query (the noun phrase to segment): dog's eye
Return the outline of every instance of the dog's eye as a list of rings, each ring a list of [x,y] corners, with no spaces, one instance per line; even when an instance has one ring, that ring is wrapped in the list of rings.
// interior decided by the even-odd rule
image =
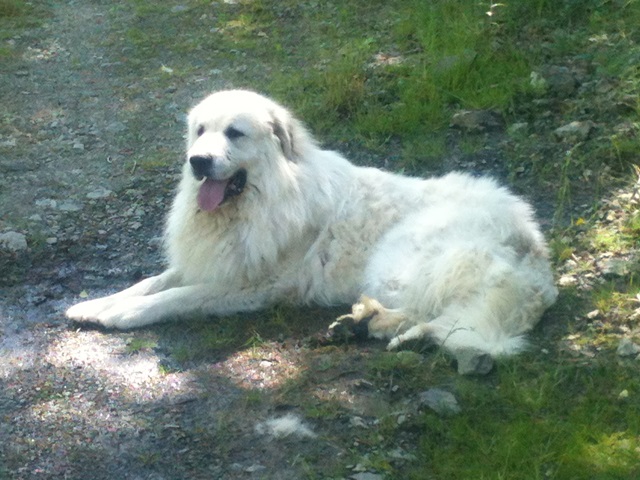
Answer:
[[[202,125],[198,127],[196,132],[198,137],[202,135],[203,134],[205,130],[204,125],[203,127]]]
[[[225,136],[229,139],[232,140],[239,138],[244,136],[245,134],[239,130],[231,126],[228,126],[224,131]]]

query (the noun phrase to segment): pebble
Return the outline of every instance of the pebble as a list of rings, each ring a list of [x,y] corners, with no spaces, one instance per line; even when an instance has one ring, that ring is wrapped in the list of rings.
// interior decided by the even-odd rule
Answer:
[[[361,417],[355,416],[350,419],[350,424],[352,427],[363,428],[369,428],[365,421]]]
[[[433,388],[419,394],[419,402],[421,405],[425,405],[437,413],[443,415],[458,414],[461,410],[458,404],[457,400],[453,394],[444,390],[436,388]]]
[[[454,114],[451,120],[450,126],[459,128],[463,130],[474,132],[481,132],[489,130],[499,130],[503,128],[504,122],[500,114],[490,110],[463,110]]]
[[[640,354],[640,345],[634,343],[630,338],[625,337],[620,340],[617,350],[617,354],[620,356],[634,356]]]
[[[57,207],[58,210],[68,212],[76,212],[82,210],[83,206],[82,204],[73,200],[63,200]]]
[[[631,270],[630,266],[634,264],[628,260],[630,259],[608,258],[598,263],[598,265],[603,275],[610,278],[623,277],[630,274]]]
[[[94,190],[88,193],[87,193],[86,197],[90,199],[101,199],[106,198],[112,195],[112,191],[103,187],[99,187]]]
[[[357,473],[350,476],[349,479],[354,480],[382,480],[385,478],[383,475],[375,473],[367,472],[359,472],[361,473]]]
[[[578,142],[587,140],[595,126],[594,122],[588,121],[575,121],[554,130],[554,135],[558,140],[574,142]]]
[[[27,249],[27,243],[25,235],[14,231],[10,231],[5,233],[0,234],[0,246],[2,249],[16,252],[19,251],[23,251]]]
[[[492,357],[488,354],[478,350],[472,349],[464,349],[456,352],[457,367],[459,375],[486,375],[493,369],[494,363]]]
[[[56,200],[45,198],[47,199],[39,199],[35,201],[35,205],[38,207],[43,208],[50,208],[55,209],[57,206],[57,202]]]
[[[529,128],[529,124],[526,122],[519,122],[513,124],[509,126],[508,131],[509,134],[514,135],[525,133],[526,133]]]
[[[561,97],[565,97],[574,93],[578,86],[578,82],[573,73],[569,68],[562,66],[549,66],[541,73],[546,83],[547,90],[549,94]]]

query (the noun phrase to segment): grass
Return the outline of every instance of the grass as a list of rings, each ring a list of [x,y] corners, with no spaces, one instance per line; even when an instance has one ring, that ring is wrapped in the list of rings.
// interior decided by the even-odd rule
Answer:
[[[0,43],[0,59],[5,58],[13,58],[16,54],[16,49],[11,46],[10,41],[24,29],[34,27],[38,25],[49,15],[48,2],[44,0],[40,0],[29,2],[18,0],[0,0]]]
[[[505,366],[500,371],[497,384],[482,385],[475,382],[462,386],[461,402],[464,406],[464,413],[452,419],[443,419],[428,413],[423,419],[427,433],[422,439],[422,450],[428,473],[437,478],[457,479],[474,478],[534,479],[553,478],[565,479],[574,478],[632,478],[640,473],[638,469],[640,454],[637,449],[640,426],[638,404],[621,396],[621,391],[637,392],[640,385],[638,377],[628,368],[612,367],[608,361],[599,365],[581,366],[566,359],[555,364],[536,364],[535,358],[532,365],[526,367],[521,363]],[[424,478],[425,470],[416,472],[412,478]]]

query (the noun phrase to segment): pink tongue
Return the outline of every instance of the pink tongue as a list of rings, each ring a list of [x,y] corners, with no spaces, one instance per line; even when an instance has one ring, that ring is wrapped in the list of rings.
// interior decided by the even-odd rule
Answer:
[[[217,181],[209,178],[204,181],[199,190],[197,198],[198,205],[201,210],[207,211],[211,211],[218,207],[223,200],[227,183],[227,181]]]

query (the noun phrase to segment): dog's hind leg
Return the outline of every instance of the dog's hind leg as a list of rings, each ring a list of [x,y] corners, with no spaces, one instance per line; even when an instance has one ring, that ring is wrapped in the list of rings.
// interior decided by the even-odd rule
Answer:
[[[407,321],[407,317],[401,310],[393,309],[389,309],[383,306],[378,300],[362,295],[357,303],[353,304],[352,309],[352,313],[338,317],[334,323],[330,325],[329,329],[333,334],[341,335],[353,333],[357,335],[363,334],[373,338],[384,339],[394,338],[401,332],[408,328]]]

